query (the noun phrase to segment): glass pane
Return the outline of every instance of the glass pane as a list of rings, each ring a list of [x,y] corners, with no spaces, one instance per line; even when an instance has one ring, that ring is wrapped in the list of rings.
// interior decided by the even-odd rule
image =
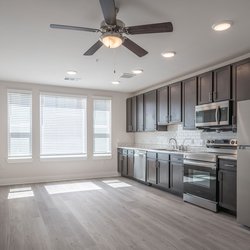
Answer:
[[[86,154],[86,98],[77,97],[45,95],[41,95],[41,128],[41,155],[46,156],[55,155],[77,155]]]
[[[199,123],[216,122],[215,113],[216,115],[216,109],[210,109],[212,110],[198,111],[196,113],[196,122]]]
[[[215,180],[215,177],[211,176],[209,172],[199,170],[189,169],[188,171],[188,175],[185,179],[185,182],[187,182],[191,184],[201,186],[206,188],[210,188],[210,182],[211,180]]]
[[[26,93],[14,91],[8,91],[8,157],[30,157],[32,153],[32,93]]]
[[[93,147],[94,154],[110,154],[111,152],[111,100],[94,100],[94,122],[93,126],[94,138],[94,149]]]

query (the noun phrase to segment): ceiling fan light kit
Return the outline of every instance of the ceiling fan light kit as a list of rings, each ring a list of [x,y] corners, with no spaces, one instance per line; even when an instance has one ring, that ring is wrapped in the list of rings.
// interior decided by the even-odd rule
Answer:
[[[104,33],[100,38],[100,39],[105,46],[109,48],[116,48],[122,45],[124,39],[123,38],[121,34],[117,33],[110,32],[108,33]]]
[[[73,30],[99,33],[103,33],[102,34],[98,41],[83,54],[86,56],[91,56],[104,45],[109,48],[116,48],[122,45],[128,49],[139,57],[145,56],[148,52],[128,38],[126,35],[148,34],[157,33],[173,32],[173,26],[171,22],[167,22],[152,24],[141,25],[126,27],[124,23],[120,20],[116,18],[119,9],[116,8],[114,0],[99,0],[102,11],[105,20],[101,24],[100,29],[95,29],[91,28],[74,26],[55,24],[50,24],[50,28],[59,29]]]

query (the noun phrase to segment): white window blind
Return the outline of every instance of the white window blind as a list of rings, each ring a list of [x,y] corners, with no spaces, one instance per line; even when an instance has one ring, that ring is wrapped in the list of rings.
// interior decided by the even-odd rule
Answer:
[[[43,93],[40,97],[40,151],[41,157],[82,156],[86,155],[86,143],[87,139],[86,134],[86,98],[77,96],[72,96],[49,94]]]
[[[27,92],[19,90],[8,90],[8,150],[8,159],[15,158],[30,158],[32,155],[32,96],[31,92]]]
[[[94,112],[93,127],[94,135],[93,141],[94,139],[93,146],[94,146],[93,151],[94,155],[110,155],[111,153],[111,100],[109,99],[94,99]]]

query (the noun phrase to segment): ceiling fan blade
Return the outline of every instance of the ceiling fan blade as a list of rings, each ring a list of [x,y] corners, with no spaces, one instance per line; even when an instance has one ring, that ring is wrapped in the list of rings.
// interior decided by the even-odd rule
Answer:
[[[124,29],[126,30],[128,34],[132,35],[137,34],[142,34],[155,33],[172,32],[173,30],[173,26],[171,22],[163,22],[165,23],[161,23],[151,24],[143,25],[127,27]]]
[[[147,53],[148,55],[148,52],[135,43],[133,41],[126,37],[124,37],[123,45],[128,49],[137,55],[137,56],[142,57],[146,55]]]
[[[54,24],[50,24],[50,28],[59,29],[73,30],[80,31],[94,32],[98,32],[101,30],[97,29],[83,27],[71,26],[66,25]]]
[[[90,56],[93,55],[96,51],[102,47],[103,43],[99,40],[83,54],[86,56]]]
[[[106,24],[111,25],[115,25],[116,23],[116,17],[117,11],[116,9],[114,0],[99,0],[102,10],[103,14]]]

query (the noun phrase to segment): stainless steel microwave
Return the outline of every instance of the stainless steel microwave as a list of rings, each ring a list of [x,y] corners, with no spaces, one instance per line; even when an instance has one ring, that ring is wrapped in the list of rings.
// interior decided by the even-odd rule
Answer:
[[[224,102],[211,103],[209,104],[199,105],[195,107],[195,124],[197,128],[208,127],[214,127],[227,126],[231,125],[232,107],[231,102],[229,101],[222,101]]]

